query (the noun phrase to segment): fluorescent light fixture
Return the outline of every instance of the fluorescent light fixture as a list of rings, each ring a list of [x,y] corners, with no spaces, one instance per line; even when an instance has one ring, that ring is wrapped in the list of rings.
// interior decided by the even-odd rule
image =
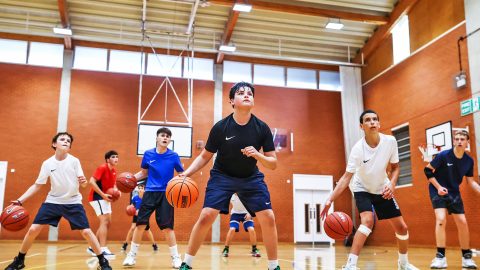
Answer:
[[[53,30],[54,33],[57,34],[71,36],[72,34],[72,30],[68,28],[64,28],[54,27]]]
[[[250,12],[252,9],[252,5],[248,4],[235,3],[233,7],[233,10],[243,12]]]
[[[339,30],[343,28],[344,26],[344,24],[339,21],[340,22],[333,22],[329,21],[325,27],[325,28],[330,29]]]
[[[236,50],[236,46],[234,45],[221,45],[219,48],[220,51],[230,52],[234,52]]]

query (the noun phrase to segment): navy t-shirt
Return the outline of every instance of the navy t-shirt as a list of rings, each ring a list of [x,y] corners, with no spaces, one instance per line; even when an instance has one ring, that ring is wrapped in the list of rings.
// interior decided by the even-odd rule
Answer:
[[[464,176],[473,177],[473,169],[474,161],[468,154],[464,153],[463,157],[459,159],[454,155],[453,148],[449,150],[445,150],[441,152],[430,162],[431,166],[435,169],[434,175],[439,184],[444,187],[448,189],[449,194],[453,195],[457,195],[460,193],[459,188]],[[438,194],[437,189],[430,183],[429,187],[430,193],[433,195]]]
[[[251,176],[258,171],[257,162],[256,158],[244,156],[241,150],[246,147],[252,146],[259,151],[262,147],[264,152],[270,152],[275,150],[273,140],[272,132],[266,123],[262,121],[252,114],[248,123],[242,126],[236,123],[231,113],[230,115],[215,124],[211,130],[205,148],[208,151],[217,154],[213,168],[225,174],[233,177],[244,178]]]
[[[148,180],[146,183],[145,191],[159,191],[164,192],[166,188],[168,181],[172,179],[174,175],[174,170],[178,172],[183,172],[184,170],[179,157],[177,153],[169,149],[165,153],[159,154],[156,152],[156,148],[154,148],[149,150],[145,151],[141,164],[141,168],[148,169]]]

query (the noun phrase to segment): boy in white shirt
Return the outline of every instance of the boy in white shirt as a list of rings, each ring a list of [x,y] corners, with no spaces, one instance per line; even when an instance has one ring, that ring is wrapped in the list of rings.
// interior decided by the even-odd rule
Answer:
[[[321,214],[322,219],[326,216],[331,204],[349,184],[353,176],[350,188],[354,194],[357,207],[360,214],[361,223],[355,235],[347,263],[342,269],[346,270],[359,269],[356,267],[359,254],[367,238],[372,231],[373,223],[372,204],[379,220],[388,219],[394,230],[399,248],[398,270],[419,270],[409,263],[407,254],[408,244],[408,228],[404,221],[397,203],[394,198],[394,193],[400,170],[399,165],[398,149],[396,139],[392,136],[379,133],[380,124],[378,114],[371,110],[365,110],[360,117],[360,127],[366,135],[354,145],[349,157],[346,171],[339,181],[333,192],[326,202]],[[389,176],[387,172],[388,164],[391,170]]]
[[[37,214],[22,243],[18,256],[14,258],[13,262],[4,269],[7,270],[15,270],[25,268],[24,260],[26,254],[41,231],[49,225],[56,227],[62,217],[68,220],[72,230],[80,230],[82,235],[93,249],[98,258],[99,262],[98,269],[105,270],[110,270],[112,269],[100,250],[100,245],[94,233],[90,230],[88,220],[82,202],[82,196],[79,190],[79,186],[86,187],[88,184],[83,172],[80,162],[77,158],[69,154],[73,140],[73,136],[66,132],[60,132],[53,137],[52,142],[52,147],[55,151],[55,155],[43,162],[39,175],[35,183],[21,196],[12,204],[20,205],[40,190],[42,185],[47,183],[48,177],[50,180],[51,188],[44,203],[41,206]]]

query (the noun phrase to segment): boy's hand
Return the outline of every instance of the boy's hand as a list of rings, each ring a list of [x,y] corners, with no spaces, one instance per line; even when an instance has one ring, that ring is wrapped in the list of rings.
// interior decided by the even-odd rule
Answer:
[[[324,205],[324,207],[320,214],[321,221],[325,219],[327,215],[332,202],[329,200],[327,200]]]
[[[81,184],[85,184],[87,181],[86,177],[84,176],[78,176],[78,182]]]

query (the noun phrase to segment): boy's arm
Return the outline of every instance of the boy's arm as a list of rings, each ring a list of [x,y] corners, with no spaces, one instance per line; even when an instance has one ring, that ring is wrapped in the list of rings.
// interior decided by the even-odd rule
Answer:
[[[466,177],[468,183],[472,188],[473,189],[479,194],[480,194],[480,186],[478,182],[473,179],[475,178],[471,177]]]
[[[197,156],[190,166],[183,172],[179,174],[180,177],[184,177],[193,175],[194,174],[199,170],[205,166],[210,160],[213,157],[214,153],[212,153],[204,149],[203,149],[199,156]]]
[[[256,149],[256,148],[252,146],[248,146],[241,150],[241,151],[245,156],[254,158],[267,168],[272,170],[276,169],[277,163],[277,159],[275,151],[264,152],[263,154]]]
[[[332,202],[347,188],[354,173],[351,173],[346,171],[342,177],[340,179],[337,184],[332,193],[326,201],[323,209],[320,215],[320,216],[323,220],[327,214]]]
[[[97,184],[97,180],[93,177],[91,177],[89,181],[90,184],[95,192],[100,195],[103,199],[109,202],[111,202],[111,195],[107,194],[104,193]]]
[[[440,184],[436,179],[434,176],[433,172],[434,170],[433,166],[429,163],[424,169],[424,172],[428,180],[437,190],[438,194],[442,196],[448,194],[448,189],[440,185]]]
[[[390,163],[390,169],[391,169],[389,174],[390,176],[390,185],[385,185],[382,192],[382,197],[385,199],[391,199],[394,197],[394,193],[398,179],[400,171],[399,163]]]
[[[142,168],[141,170],[134,175],[137,181],[138,181],[147,177],[148,175],[148,169],[144,169]]]
[[[42,188],[42,184],[40,184],[34,183],[33,185],[28,188],[26,192],[19,197],[16,201],[12,201],[12,203],[18,203],[21,205],[32,196],[36,193]]]

